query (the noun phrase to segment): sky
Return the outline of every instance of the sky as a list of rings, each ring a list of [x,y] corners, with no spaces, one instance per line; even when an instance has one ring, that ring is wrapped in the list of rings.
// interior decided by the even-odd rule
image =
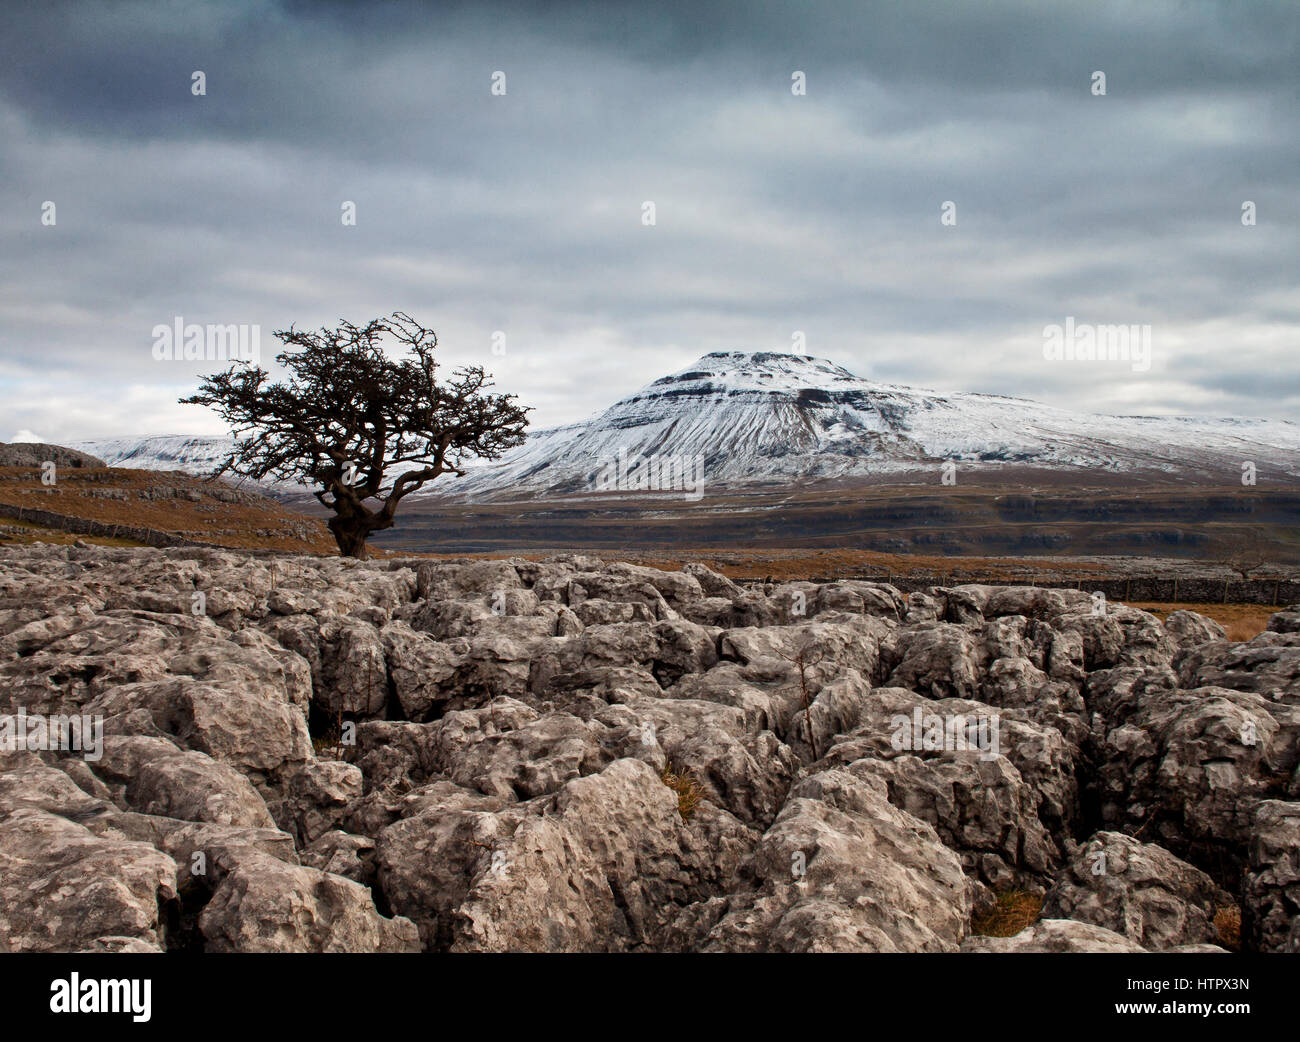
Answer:
[[[1300,4],[1293,2],[1028,2],[626,3],[46,3],[0,8],[0,440],[223,433],[210,411],[176,403],[219,363],[154,358],[154,327],[175,323],[258,326],[264,363],[272,366],[276,329],[358,323],[401,309],[438,332],[443,366],[483,365],[546,426],[578,420],[712,350],[791,351],[830,359],[863,377],[946,390],[1018,395],[1079,411],[1300,418]],[[1045,327],[1073,323],[1149,327],[1150,365],[1045,358]]]

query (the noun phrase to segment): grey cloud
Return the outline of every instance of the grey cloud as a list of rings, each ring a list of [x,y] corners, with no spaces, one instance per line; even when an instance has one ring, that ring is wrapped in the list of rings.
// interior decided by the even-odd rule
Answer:
[[[408,310],[438,328],[449,363],[497,364],[500,384],[537,406],[536,423],[572,421],[709,350],[788,347],[793,329],[807,332],[809,349],[881,380],[1027,396],[1074,409],[1300,416],[1294,379],[1300,127],[1297,11],[1291,4],[940,4],[586,5],[214,4],[179,6],[57,3],[3,11],[0,87],[0,281],[0,415],[52,438],[210,428],[210,418],[173,403],[205,366],[160,367],[148,354],[150,328],[179,314],[192,321],[260,323],[267,354],[273,329]],[[1049,367],[1033,356],[1044,323],[1078,321],[1151,323],[1166,355],[1143,379]],[[487,354],[495,329],[509,332],[507,361]],[[1092,68],[1108,71],[1107,97],[1087,93]],[[808,97],[789,95],[793,68],[809,72]],[[58,227],[39,226],[42,200],[58,201]],[[489,95],[490,72],[507,71],[508,97]],[[209,73],[208,96],[190,96],[192,69]],[[1240,225],[1241,200],[1258,203],[1259,226]],[[339,225],[342,200],[358,203],[357,228]],[[958,227],[940,226],[939,204],[957,202]],[[640,204],[655,200],[659,224],[641,227]],[[105,393],[125,405],[96,409]]]

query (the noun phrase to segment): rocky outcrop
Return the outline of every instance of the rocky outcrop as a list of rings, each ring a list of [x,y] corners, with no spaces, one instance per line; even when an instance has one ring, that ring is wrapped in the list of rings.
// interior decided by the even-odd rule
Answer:
[[[1226,633],[1223,627],[1212,619],[1191,610],[1177,610],[1167,616],[1164,623],[1166,633],[1182,648],[1192,648],[1211,641],[1226,639]]]
[[[1300,803],[1269,800],[1256,806],[1249,852],[1249,867],[1245,882],[1247,916],[1243,924],[1247,939],[1257,950],[1300,953]]]
[[[1109,929],[1148,949],[1159,950],[1224,940],[1215,924],[1216,915],[1236,910],[1234,901],[1207,874],[1182,861],[1158,845],[1146,844],[1120,833],[1101,832],[1079,847],[1048,893],[1043,906],[1044,917],[1080,921]]]
[[[130,839],[116,826],[119,816],[113,806],[82,791],[68,774],[43,764],[34,754],[0,754],[0,857],[0,952],[73,952],[108,943],[108,939],[130,938],[134,950],[161,950],[164,940],[164,908],[177,899],[176,864],[172,858],[150,844]]]
[[[262,853],[249,852],[227,874],[201,914],[200,927],[208,951],[225,952],[418,952],[421,946],[415,925],[405,918],[386,918],[377,913],[369,889],[344,877],[305,866],[293,866]]]
[[[78,469],[101,468],[107,466],[103,460],[79,450],[53,444],[29,442],[18,442],[14,443],[0,443],[0,467],[40,467],[51,461],[58,467],[65,467]]]
[[[969,953],[1140,953],[1144,951],[1142,947],[1119,933],[1085,922],[1063,919],[1043,919],[1010,937],[992,937],[984,936],[968,938],[963,944],[961,950]]]
[[[1181,611],[1167,621],[1072,590],[977,586],[935,587],[905,599],[893,586],[868,582],[739,584],[695,563],[676,573],[576,556],[485,561],[381,560],[255,556],[204,548],[145,550],[38,546],[0,551],[0,743],[21,727],[21,741],[0,748],[0,946],[13,951],[1174,951],[1238,944],[1223,928],[1239,912],[1243,948],[1293,951],[1300,936],[1296,829],[1300,643],[1286,611],[1254,641],[1232,644],[1211,620]],[[1010,938],[972,937],[990,909],[1017,892],[1043,897],[1043,919]]]
[[[969,893],[957,859],[927,824],[890,804],[881,780],[860,778],[846,771],[829,770],[810,776],[793,788],[780,814],[738,872],[740,886],[728,895],[685,908],[674,927],[673,946],[708,951],[760,951],[805,952],[860,951],[895,952],[955,950],[966,932],[970,913]]]

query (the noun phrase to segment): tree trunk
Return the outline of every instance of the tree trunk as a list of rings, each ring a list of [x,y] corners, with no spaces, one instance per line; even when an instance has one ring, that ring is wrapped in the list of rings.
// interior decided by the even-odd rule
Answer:
[[[364,520],[356,517],[334,516],[327,524],[335,538],[342,556],[365,560],[369,556],[366,541],[371,530]]]

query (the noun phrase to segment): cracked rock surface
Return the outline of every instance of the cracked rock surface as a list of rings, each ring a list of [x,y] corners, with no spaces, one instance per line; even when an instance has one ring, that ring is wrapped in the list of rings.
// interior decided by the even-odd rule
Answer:
[[[1277,613],[1267,632],[1241,644],[1192,611],[1157,617],[1070,590],[977,586],[929,589],[906,598],[890,585],[866,582],[740,584],[695,563],[676,573],[571,555],[540,560],[337,559],[186,548],[147,550],[39,545],[0,550],[0,951],[1136,951],[1219,950],[1300,951],[1300,606]],[[1042,908],[1005,936],[986,936],[991,913],[1018,899]],[[93,720],[94,749],[58,747],[59,719]]]

